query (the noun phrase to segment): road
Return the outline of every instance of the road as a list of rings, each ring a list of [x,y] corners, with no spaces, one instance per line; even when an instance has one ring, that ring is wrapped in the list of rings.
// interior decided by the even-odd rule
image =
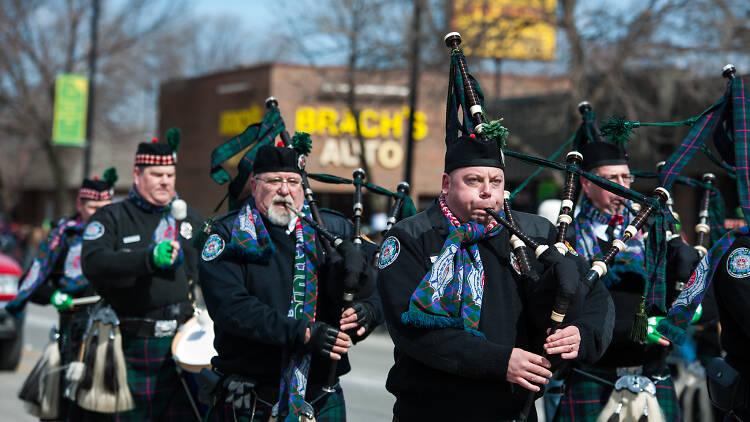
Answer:
[[[365,341],[353,347],[350,352],[350,358],[353,370],[341,380],[345,393],[348,420],[355,422],[378,422],[391,420],[394,397],[385,390],[385,382],[387,373],[393,362],[392,343],[387,334],[381,331],[373,334]],[[2,412],[0,421],[28,422],[37,420],[26,413],[20,400],[16,397],[21,385],[39,357],[43,348],[47,342],[50,328],[57,323],[56,311],[50,306],[43,307],[31,304],[27,307],[24,334],[25,344],[22,360],[15,372],[0,372],[0,408]]]
[[[348,415],[350,421],[391,421],[394,398],[386,391],[384,386],[388,370],[392,364],[392,343],[386,333],[376,333],[367,340],[355,346],[349,354],[354,370],[343,379],[342,384],[344,388]],[[22,402],[17,399],[17,393],[25,378],[41,355],[41,352],[48,340],[51,327],[57,324],[57,313],[51,306],[41,306],[29,304],[26,311],[26,323],[24,329],[24,338],[25,344],[21,362],[15,372],[0,372],[0,421],[29,422],[37,420],[25,412]]]

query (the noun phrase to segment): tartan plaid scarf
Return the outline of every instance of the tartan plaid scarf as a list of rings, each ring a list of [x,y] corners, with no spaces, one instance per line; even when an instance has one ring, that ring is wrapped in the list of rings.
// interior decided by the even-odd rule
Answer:
[[[445,201],[445,197],[441,195],[439,204],[449,226],[449,234],[436,261],[417,287],[411,297],[408,310],[402,314],[401,320],[406,325],[427,328],[442,328],[446,327],[461,328],[483,338],[478,329],[480,318],[485,276],[477,242],[497,235],[502,227],[493,221],[487,227],[474,222],[460,223],[449,209]]]
[[[602,251],[597,238],[604,234],[606,227],[614,223],[614,235],[619,238],[633,217],[626,209],[622,216],[616,216],[602,212],[593,206],[589,199],[584,195],[581,202],[581,209],[574,221],[574,225],[576,236],[576,251],[588,259],[593,260],[601,259],[606,251]],[[629,273],[635,273],[647,281],[645,258],[645,248],[642,231],[639,231],[636,236],[627,242],[627,249],[618,253],[609,271],[601,280],[608,289],[619,283],[622,279],[622,275]],[[603,239],[611,242],[614,239]]]
[[[80,271],[80,249],[85,223],[79,218],[64,221],[50,233],[47,241],[40,246],[40,250],[31,267],[26,273],[15,298],[5,305],[5,309],[14,316],[18,316],[24,309],[29,299],[36,289],[46,281],[63,251],[63,246],[71,239],[71,246],[67,252],[64,268],[64,275],[58,282],[60,290],[69,293],[75,293],[81,291],[87,286],[88,282]]]
[[[660,321],[657,330],[670,340],[678,344],[683,344],[687,336],[687,328],[694,315],[698,305],[702,303],[704,297],[713,279],[714,274],[721,259],[737,237],[750,234],[750,227],[743,226],[739,228],[728,232],[718,241],[713,246],[701,260],[684,289],[672,305],[666,317]]]
[[[263,222],[260,214],[256,207],[253,198],[241,209],[233,224],[231,235],[231,239],[227,249],[232,251],[237,255],[250,262],[255,262],[266,263],[274,253],[274,247],[271,241],[270,236]]]
[[[179,236],[179,229],[177,226],[177,222],[171,214],[169,205],[163,206],[158,206],[150,203],[141,196],[133,186],[129,193],[129,200],[137,207],[146,213],[161,214],[161,218],[152,236],[152,240],[149,246],[149,250],[153,250],[158,243],[169,240],[175,240],[181,243]],[[168,269],[174,269],[179,267],[182,263],[184,259],[184,254],[183,247],[180,247],[177,258],[173,264]],[[176,194],[173,200],[179,198]]]
[[[649,236],[644,241],[643,230],[639,231],[626,245],[638,249],[621,251],[617,255],[607,274],[603,277],[602,282],[609,288],[621,281],[622,274],[629,272],[641,275],[645,281],[642,305],[648,309],[654,306],[665,312],[666,282],[666,243],[665,234],[669,219],[668,212],[664,206],[652,213],[653,223],[648,230]],[[576,232],[576,251],[589,259],[600,259],[605,251],[601,251],[594,232],[597,218],[600,225],[612,217],[605,214],[592,211],[593,207],[584,195],[581,210],[574,221],[574,225]],[[630,222],[633,216],[627,211],[623,216],[623,221],[620,226],[621,232]]]
[[[295,225],[295,250],[292,293],[287,317],[307,321],[314,321],[316,316],[318,286],[316,273],[318,261],[315,240],[315,231],[308,223],[298,218]],[[301,410],[307,405],[304,400],[307,383],[307,377],[310,367],[311,355],[308,351],[283,349],[282,358],[281,378],[279,388],[279,401],[275,407],[281,421],[297,421]],[[255,205],[253,199],[242,208],[233,224],[230,244],[227,248],[251,262],[266,263],[273,256],[275,249],[271,238]],[[310,210],[306,201],[301,212],[310,217]]]

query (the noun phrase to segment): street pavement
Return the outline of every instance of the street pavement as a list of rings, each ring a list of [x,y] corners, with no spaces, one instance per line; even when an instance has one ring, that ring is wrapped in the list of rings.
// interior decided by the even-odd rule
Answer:
[[[353,370],[341,380],[345,395],[348,420],[354,422],[379,422],[391,420],[394,397],[385,390],[385,381],[389,370],[393,362],[393,345],[385,330],[379,330],[363,342],[354,346],[350,351],[350,359]],[[41,355],[41,351],[48,341],[50,328],[58,323],[56,311],[50,306],[41,306],[29,304],[26,311],[26,322],[24,330],[24,348],[21,362],[16,371],[0,372],[0,421],[29,422],[37,420],[25,412],[22,402],[17,399],[17,393],[23,381]],[[536,402],[538,411],[540,403]],[[540,414],[540,421],[544,420]]]
[[[392,364],[392,344],[387,334],[380,330],[365,341],[353,347],[349,354],[354,370],[343,378],[342,383],[344,389],[349,421],[373,422],[378,421],[390,421],[392,417],[392,407],[395,400],[385,389],[385,381],[388,370]],[[17,394],[25,378],[41,355],[41,351],[47,343],[51,327],[57,324],[57,313],[51,306],[41,306],[29,304],[26,310],[26,318],[24,330],[24,348],[21,362],[15,371],[0,372],[0,421],[24,422],[37,420],[25,412],[22,401],[17,398]]]

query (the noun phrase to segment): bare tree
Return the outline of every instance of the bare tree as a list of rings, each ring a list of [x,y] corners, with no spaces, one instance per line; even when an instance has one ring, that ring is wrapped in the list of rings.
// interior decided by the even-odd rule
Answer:
[[[94,119],[94,151],[103,148],[113,150],[109,157],[131,150],[134,143],[155,132],[157,95],[160,81],[235,66],[250,59],[241,22],[233,17],[201,17],[190,15],[180,1],[158,0],[138,0],[122,2],[100,0],[102,9],[99,35],[97,84]],[[80,171],[66,161],[77,163],[78,149],[51,145],[51,134],[55,79],[61,72],[86,74],[89,49],[91,0],[8,0],[0,9],[0,134],[3,138],[0,149],[6,160],[0,171],[0,212],[8,213],[17,204],[18,194],[28,182],[27,177],[51,181],[54,186],[58,212],[66,212],[70,209],[66,190],[80,182]],[[97,167],[101,169],[109,165],[99,162]]]

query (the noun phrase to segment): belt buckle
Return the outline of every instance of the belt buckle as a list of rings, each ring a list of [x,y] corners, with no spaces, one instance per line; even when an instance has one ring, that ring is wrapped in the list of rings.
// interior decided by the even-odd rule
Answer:
[[[177,320],[157,320],[154,324],[154,337],[165,337],[174,335],[176,331],[177,325]]]

